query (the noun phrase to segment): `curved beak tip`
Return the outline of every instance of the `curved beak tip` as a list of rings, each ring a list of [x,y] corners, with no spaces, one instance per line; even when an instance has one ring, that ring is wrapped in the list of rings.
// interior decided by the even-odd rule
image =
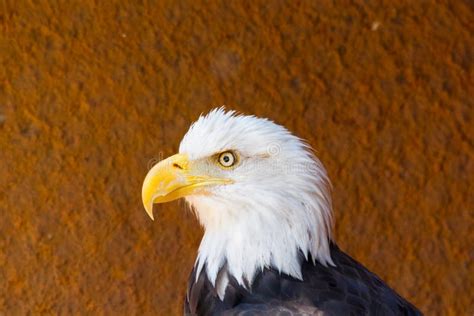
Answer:
[[[154,221],[154,217],[152,212],[148,213],[148,214],[152,221]]]
[[[153,203],[151,203],[151,205],[145,207],[146,212],[151,219],[152,220],[154,221],[153,208]]]

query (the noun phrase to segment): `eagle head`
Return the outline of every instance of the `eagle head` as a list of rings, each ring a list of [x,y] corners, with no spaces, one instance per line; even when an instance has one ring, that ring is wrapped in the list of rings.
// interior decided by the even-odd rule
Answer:
[[[332,264],[329,249],[331,234],[331,200],[329,190],[329,183],[325,169],[305,142],[292,134],[285,128],[267,119],[244,115],[218,108],[199,118],[190,128],[181,141],[178,153],[156,164],[147,174],[143,184],[142,193],[143,204],[149,216],[153,219],[153,205],[178,199],[183,197],[195,212],[205,231],[196,263],[200,271],[204,266],[210,280],[214,282],[221,267],[226,263],[230,274],[243,284],[251,283],[254,275],[260,269],[271,267],[297,278],[301,278],[301,270],[298,258],[302,254],[325,265]]]

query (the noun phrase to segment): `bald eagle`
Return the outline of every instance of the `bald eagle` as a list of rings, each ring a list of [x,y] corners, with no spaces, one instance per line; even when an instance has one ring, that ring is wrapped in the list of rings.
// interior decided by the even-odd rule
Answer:
[[[339,249],[331,237],[332,221],[332,208],[327,173],[307,143],[292,134],[285,128],[267,119],[244,115],[218,108],[199,118],[190,128],[181,141],[179,153],[156,164],[146,175],[142,190],[143,204],[149,216],[153,219],[153,205],[184,197],[205,229],[194,268],[190,275],[184,310],[185,315],[420,315],[419,311],[389,287],[378,277]]]

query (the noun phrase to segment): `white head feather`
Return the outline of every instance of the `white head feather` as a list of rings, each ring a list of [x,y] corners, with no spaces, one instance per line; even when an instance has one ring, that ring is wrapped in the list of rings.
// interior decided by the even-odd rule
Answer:
[[[186,201],[192,206],[205,230],[196,263],[199,274],[204,266],[211,282],[215,284],[218,272],[226,262],[229,273],[242,285],[250,284],[257,272],[267,267],[271,267],[296,278],[302,279],[300,263],[298,259],[300,250],[305,256],[310,256],[324,265],[332,264],[329,247],[332,223],[329,183],[325,169],[306,143],[281,126],[269,120],[250,116],[238,115],[234,112],[219,108],[200,118],[192,125],[180,144],[179,152],[188,155],[190,159],[200,159],[228,150],[233,150],[239,153],[240,158],[239,163],[235,168],[223,171],[234,183],[210,188],[207,195],[193,195],[186,197]]]

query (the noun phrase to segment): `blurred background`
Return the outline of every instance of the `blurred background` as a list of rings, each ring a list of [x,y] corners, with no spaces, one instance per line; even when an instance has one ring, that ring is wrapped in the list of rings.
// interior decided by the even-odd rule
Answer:
[[[246,113],[271,118],[309,141],[328,170],[332,182],[336,224],[335,238],[341,248],[371,269],[428,315],[473,315],[474,198],[473,189],[474,159],[473,101],[474,9],[472,1],[325,1],[236,1],[206,2],[184,1],[2,1],[0,7],[0,313],[6,315],[31,314],[181,314],[187,280],[203,230],[180,201],[155,207],[155,222],[150,221],[141,204],[141,183],[152,161],[176,152],[182,136],[198,115],[220,105]]]

